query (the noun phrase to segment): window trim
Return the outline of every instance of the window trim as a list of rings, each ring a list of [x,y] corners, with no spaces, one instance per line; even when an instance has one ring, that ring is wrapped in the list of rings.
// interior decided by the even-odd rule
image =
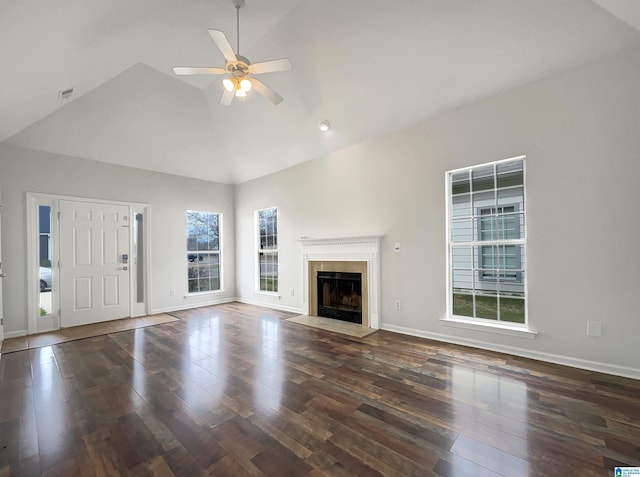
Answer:
[[[536,332],[530,328],[528,312],[528,303],[529,299],[527,283],[527,273],[520,277],[523,288],[524,298],[524,323],[519,323],[489,319],[464,316],[453,314],[453,269],[452,256],[453,246],[461,243],[452,241],[452,221],[454,217],[452,207],[453,200],[452,187],[452,179],[455,174],[489,166],[497,167],[499,164],[519,160],[523,161],[523,203],[527,205],[526,164],[526,155],[520,155],[496,161],[445,171],[445,221],[446,281],[446,310],[445,315],[441,320],[443,324],[458,327],[526,337],[535,337]],[[521,239],[515,240],[503,240],[487,241],[486,245],[504,245],[505,243],[524,246],[524,252],[521,258],[521,270],[527,271],[527,240],[526,236],[528,229],[527,223],[528,215],[526,208],[517,212],[524,215],[524,228]]]
[[[185,237],[187,244],[185,252],[186,258],[186,263],[187,291],[184,298],[210,294],[216,294],[224,292],[223,256],[222,252],[223,248],[223,214],[219,212],[196,210],[189,209],[185,211],[186,226],[185,229]],[[188,213],[198,213],[218,216],[218,250],[198,250],[192,251],[188,250],[188,241],[189,237],[188,226]],[[197,256],[201,254],[218,255],[218,270],[219,288],[215,289],[193,292],[189,291],[189,263],[194,262],[187,257],[194,254]]]
[[[255,231],[254,235],[255,239],[255,293],[270,296],[280,296],[279,277],[279,230],[275,233],[276,239],[276,247],[273,249],[261,249],[261,242],[260,226],[259,222],[260,212],[275,209],[276,213],[276,228],[279,224],[279,210],[277,206],[272,206],[254,210],[254,221]],[[260,254],[276,255],[276,277],[278,281],[276,290],[262,290],[260,286],[261,285],[260,274]]]

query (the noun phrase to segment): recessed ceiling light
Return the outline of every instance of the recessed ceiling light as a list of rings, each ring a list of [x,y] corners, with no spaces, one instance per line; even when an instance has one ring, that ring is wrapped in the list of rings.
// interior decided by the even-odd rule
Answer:
[[[330,123],[326,120],[324,120],[319,123],[319,128],[322,132],[326,132],[330,131],[331,127]]]

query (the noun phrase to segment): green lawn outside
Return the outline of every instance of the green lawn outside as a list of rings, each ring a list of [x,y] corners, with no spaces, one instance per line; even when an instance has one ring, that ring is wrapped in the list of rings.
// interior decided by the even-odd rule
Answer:
[[[524,306],[524,300],[516,298],[500,297],[500,321],[504,321],[516,323],[524,323],[525,319]],[[497,313],[498,302],[497,297],[476,295],[476,313],[475,317],[489,319],[497,320],[498,311]],[[473,295],[453,294],[453,315],[473,317]]]
[[[260,278],[260,291],[273,292],[277,292],[278,290],[278,278],[272,277],[268,278]]]

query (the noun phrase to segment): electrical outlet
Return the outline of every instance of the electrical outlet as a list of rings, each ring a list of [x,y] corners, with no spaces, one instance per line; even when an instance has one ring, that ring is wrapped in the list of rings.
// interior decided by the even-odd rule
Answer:
[[[401,308],[401,301],[399,300],[395,300],[395,308],[396,310],[400,310]]]
[[[170,296],[175,296],[176,293],[175,290],[171,289],[173,290],[170,290]]]
[[[291,288],[290,291],[290,296],[294,296],[295,295],[295,291],[294,288]]]
[[[394,251],[396,252],[400,252],[400,243],[395,243],[394,246]]]

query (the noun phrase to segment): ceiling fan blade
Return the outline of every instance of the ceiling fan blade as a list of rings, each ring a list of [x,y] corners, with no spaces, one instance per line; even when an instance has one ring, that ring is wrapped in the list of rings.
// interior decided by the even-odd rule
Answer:
[[[292,68],[292,64],[288,58],[282,58],[273,60],[256,63],[249,65],[249,73],[258,74],[276,72],[291,70]]]
[[[225,74],[226,72],[225,68],[215,67],[174,67],[173,70],[176,75],[187,75],[210,74]]]
[[[236,55],[233,50],[231,46],[224,33],[221,31],[209,29],[208,32],[213,40],[216,44],[227,61],[235,63],[238,61]]]
[[[230,105],[233,99],[235,93],[233,90],[231,91],[224,89],[223,93],[219,101],[219,104],[226,106]]]
[[[269,99],[274,105],[278,105],[283,101],[283,97],[276,93],[271,89],[258,80],[254,78],[250,78],[253,88],[261,94]]]

